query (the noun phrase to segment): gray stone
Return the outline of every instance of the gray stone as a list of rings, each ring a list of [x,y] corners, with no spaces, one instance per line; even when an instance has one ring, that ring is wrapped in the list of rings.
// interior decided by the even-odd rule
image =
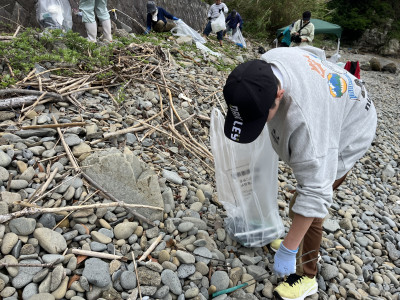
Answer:
[[[153,296],[154,296],[154,298],[158,299],[162,299],[167,296],[167,295],[169,292],[169,287],[168,285],[164,285],[160,288],[159,288]]]
[[[10,164],[12,159],[11,158],[10,156],[9,156],[1,150],[0,151],[0,167],[6,167]]]
[[[18,241],[18,236],[14,233],[10,232],[10,233],[5,234],[1,245],[1,251],[4,255],[9,254]]]
[[[42,256],[43,261],[46,263],[51,263],[55,262],[59,263],[64,261],[64,257],[63,255],[55,254],[46,254]]]
[[[325,281],[328,281],[334,278],[339,275],[339,270],[336,266],[329,264],[323,264],[321,271],[321,275]]]
[[[0,164],[0,181],[4,181],[2,182],[8,181],[9,177],[9,173],[7,169],[2,166],[1,165],[1,161]],[[0,154],[1,156],[1,152]],[[10,160],[11,162],[11,159]]]
[[[183,180],[177,173],[167,170],[163,169],[165,170],[162,170],[161,175],[169,181],[173,183],[181,185],[183,181]]]
[[[224,289],[228,288],[229,284],[229,277],[227,273],[223,271],[217,271],[212,275],[211,280],[211,285],[214,285],[217,289],[217,291],[220,291]]]
[[[130,271],[126,271],[122,272],[120,279],[121,286],[126,290],[130,290],[136,288],[137,284],[136,279],[136,275],[134,272]]]
[[[178,278],[183,279],[184,279],[192,275],[196,272],[196,268],[195,265],[191,264],[181,264],[178,268],[177,272],[178,276]]]
[[[134,204],[143,204],[163,208],[164,204],[162,198],[157,176],[152,170],[146,169],[144,164],[139,161],[140,160],[131,153],[122,154],[119,150],[111,149],[111,150],[91,155],[82,162],[82,165],[88,167],[84,170],[90,177],[116,198],[127,203]],[[151,220],[161,220],[163,216],[162,211],[156,211],[153,209],[141,208],[137,208],[136,211]]]
[[[24,188],[28,187],[28,183],[29,184],[26,180],[22,180],[19,179],[15,180],[11,180],[10,187],[11,189],[16,190],[24,189]]]
[[[122,222],[124,223],[117,224],[114,228],[114,234],[116,239],[126,239],[130,237],[138,227],[138,223],[136,222]]]
[[[41,293],[34,295],[29,298],[29,300],[55,300],[55,298],[52,294],[48,293]]]
[[[21,201],[21,195],[17,193],[14,193],[6,191],[2,191],[0,194],[1,200],[9,204],[13,204],[15,202]]]
[[[212,257],[212,255],[208,248],[204,247],[199,247],[194,250],[193,253],[195,256],[196,263],[197,262],[202,262],[206,264],[208,264],[210,261]]]
[[[109,272],[109,264],[97,258],[91,258],[85,261],[85,267],[82,274],[88,281],[90,283],[98,287],[103,288],[107,287],[111,282],[111,278]]]
[[[80,144],[82,141],[79,137],[78,135],[74,134],[66,134],[65,137],[65,141],[68,145],[68,146],[72,147]]]
[[[190,253],[184,251],[178,250],[176,253],[176,255],[179,261],[184,264],[194,264],[195,262],[195,257]]]
[[[174,295],[178,295],[182,294],[182,287],[179,279],[176,273],[171,270],[167,269],[161,273],[161,279],[163,284],[169,287],[169,289]]]
[[[22,292],[22,299],[31,299],[32,296],[37,294],[38,292],[38,285],[35,283],[31,283],[27,285]]]
[[[23,288],[24,287],[31,282],[35,274],[42,270],[43,267],[21,267],[20,266],[18,275],[12,279],[12,285],[17,289]],[[41,262],[37,260],[23,260],[18,263],[22,264],[41,264]]]
[[[34,232],[36,225],[36,220],[31,218],[27,218],[22,217],[15,219],[14,219],[9,222],[10,230],[16,234],[18,235],[27,236]]]
[[[38,240],[40,246],[45,249],[48,253],[55,254],[62,252],[67,248],[67,245],[65,240],[63,236],[59,233],[48,228],[38,228],[33,232],[34,237]]]
[[[159,273],[151,270],[146,267],[140,267],[137,269],[138,275],[138,276],[140,279],[140,284],[152,286],[159,286],[161,282],[161,277]]]
[[[323,224],[323,227],[326,231],[334,233],[335,232],[340,229],[340,226],[336,220],[330,219],[326,219]]]

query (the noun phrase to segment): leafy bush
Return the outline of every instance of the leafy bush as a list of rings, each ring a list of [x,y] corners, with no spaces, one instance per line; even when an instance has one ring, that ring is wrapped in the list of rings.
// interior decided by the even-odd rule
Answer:
[[[349,40],[354,40],[360,37],[361,35],[366,29],[375,27],[379,28],[383,28],[386,26],[389,19],[393,19],[392,29],[389,33],[389,37],[400,37],[400,2],[397,0],[336,0],[327,2],[327,6],[332,12],[332,17],[335,22],[344,28],[343,37]]]

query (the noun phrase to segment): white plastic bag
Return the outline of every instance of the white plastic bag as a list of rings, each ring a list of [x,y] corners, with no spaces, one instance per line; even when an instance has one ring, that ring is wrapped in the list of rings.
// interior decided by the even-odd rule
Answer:
[[[269,132],[265,129],[254,142],[247,144],[240,144],[232,141],[224,136],[224,117],[218,109],[214,108],[211,118],[210,135],[211,148],[214,156],[216,184],[219,200],[223,205],[227,213],[225,220],[225,229],[233,239],[248,247],[261,247],[280,237],[284,234],[284,227],[279,214],[277,201],[278,181],[278,157],[272,147],[269,136]]]
[[[207,42],[206,41],[198,32],[193,29],[180,19],[176,21],[174,21],[176,25],[172,30],[171,28],[171,33],[176,36],[190,36],[192,37],[194,41],[199,42],[203,44]]]
[[[226,29],[225,18],[225,17],[223,13],[219,13],[221,14],[214,20],[211,23],[212,32],[216,33],[218,32]]]
[[[240,28],[237,28],[236,32],[231,36],[229,36],[229,39],[237,45],[241,47],[246,48],[246,43],[244,38],[241,32]]]
[[[206,53],[208,53],[217,57],[221,57],[221,53],[215,52],[210,49],[201,43],[200,42],[196,42],[196,47],[200,50]]]
[[[42,28],[56,29],[71,30],[73,25],[72,20],[71,6],[68,0],[39,0],[37,4],[36,16],[38,22]]]

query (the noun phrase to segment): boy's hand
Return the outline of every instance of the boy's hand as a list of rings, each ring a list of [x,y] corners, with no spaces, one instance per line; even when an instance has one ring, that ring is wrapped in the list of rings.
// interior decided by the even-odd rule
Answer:
[[[296,272],[296,255],[298,251],[298,249],[294,250],[287,249],[283,244],[282,242],[278,250],[275,255],[274,260],[274,264],[273,269],[276,274],[281,277],[286,276],[287,276]]]

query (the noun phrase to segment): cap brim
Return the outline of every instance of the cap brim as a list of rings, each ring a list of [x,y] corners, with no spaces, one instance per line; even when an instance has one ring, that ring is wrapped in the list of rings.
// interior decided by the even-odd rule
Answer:
[[[240,134],[236,131],[232,133],[232,129],[234,126],[233,122],[238,121],[234,117],[230,110],[228,110],[225,120],[224,127],[224,132],[226,137],[233,141],[244,144],[250,143],[257,139],[262,132],[266,124],[268,117],[268,113],[264,116],[250,122],[246,122],[237,129],[240,129]]]

